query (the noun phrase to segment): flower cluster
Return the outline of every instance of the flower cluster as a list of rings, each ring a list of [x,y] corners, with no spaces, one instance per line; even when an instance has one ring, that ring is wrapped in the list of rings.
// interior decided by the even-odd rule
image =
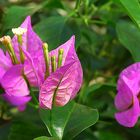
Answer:
[[[122,125],[126,127],[133,127],[136,123],[140,114],[140,63],[138,62],[136,63],[131,65],[121,72],[118,82],[118,84],[117,88],[118,92],[115,99],[115,105],[118,111],[115,115],[117,121]]]
[[[39,105],[41,108],[52,109],[53,106],[63,106],[76,96],[81,86],[83,77],[82,67],[75,51],[74,42],[75,44],[75,37],[73,36],[65,43],[60,46],[56,49],[49,52],[47,43],[43,43],[41,40],[33,30],[31,24],[31,20],[29,15],[19,28],[12,29],[14,36],[12,39],[8,36],[3,36],[0,40],[6,49],[6,53],[0,48],[0,57],[1,55],[0,64],[0,85],[3,92],[2,97],[10,103],[15,106],[17,106],[20,111],[24,110],[26,108],[26,104],[31,100],[30,87],[37,87],[39,90]]]

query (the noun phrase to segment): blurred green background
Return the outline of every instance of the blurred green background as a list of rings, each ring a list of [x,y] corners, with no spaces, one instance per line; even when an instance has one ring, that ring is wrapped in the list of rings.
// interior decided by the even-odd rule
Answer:
[[[116,84],[119,73],[126,67],[136,61],[140,61],[140,6],[138,0],[0,0],[0,37],[7,34],[12,35],[10,30],[14,27],[18,27],[23,21],[27,15],[31,15],[33,28],[43,41],[48,43],[50,50],[55,48],[70,38],[73,33],[76,37],[76,47],[84,72],[84,82],[76,101],[82,104],[98,109],[100,114],[99,121],[93,126],[85,130],[73,140],[140,140],[140,122],[133,128],[125,128],[119,125],[114,118],[115,109],[114,104],[114,99],[116,92]],[[47,135],[45,131],[45,127],[39,118],[38,113],[29,108],[24,113],[16,114],[16,111],[8,105],[1,99],[0,102],[0,140],[30,140],[38,136]]]

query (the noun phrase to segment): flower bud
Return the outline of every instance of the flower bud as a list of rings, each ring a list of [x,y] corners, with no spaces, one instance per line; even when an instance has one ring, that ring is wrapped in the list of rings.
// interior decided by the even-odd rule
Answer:
[[[11,40],[10,36],[5,36],[1,38],[0,37],[0,42],[3,42],[1,43],[7,47],[10,43],[11,45]]]

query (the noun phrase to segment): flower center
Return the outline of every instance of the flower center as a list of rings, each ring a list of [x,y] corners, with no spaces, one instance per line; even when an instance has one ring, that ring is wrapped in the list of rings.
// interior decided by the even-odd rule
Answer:
[[[52,72],[55,72],[58,67],[59,69],[62,65],[63,57],[64,50],[63,49],[59,49],[58,52],[58,60],[56,63],[56,56],[55,55],[51,56],[51,59],[49,57],[48,44],[47,43],[43,43],[43,49],[45,61],[46,69],[45,76],[45,80],[50,74],[50,68],[49,70],[50,63],[50,59],[51,61],[51,68]]]

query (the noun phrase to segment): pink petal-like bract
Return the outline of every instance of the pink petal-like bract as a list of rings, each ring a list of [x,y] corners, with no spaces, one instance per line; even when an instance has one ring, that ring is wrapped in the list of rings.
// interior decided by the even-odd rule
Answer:
[[[19,111],[23,111],[26,107],[26,103],[30,101],[31,99],[30,95],[29,97],[29,92],[28,87],[23,75],[23,65],[15,65],[8,69],[7,71],[2,78],[0,82],[1,86],[1,87],[5,92],[6,93],[2,94],[2,97],[7,101],[14,106],[18,106],[17,107]]]
[[[64,54],[62,66],[52,73],[50,75],[45,81],[41,87],[40,94],[39,92],[39,97],[40,107],[43,108],[52,109],[53,105],[58,106],[63,106],[69,102],[69,101],[75,97],[79,90],[82,84],[83,74],[81,65],[74,48],[75,38],[73,35],[66,43],[57,48],[57,49],[50,52],[50,56],[55,55],[57,58],[58,54],[58,50],[61,48],[65,49],[64,50]]]
[[[6,94],[8,94],[12,96],[12,95],[15,96],[20,97],[29,95],[29,92],[27,84],[23,76],[23,66],[21,65],[14,65],[16,66],[12,66],[4,75],[1,80],[1,85],[3,89],[4,89]]]
[[[23,50],[26,57],[27,58],[24,63],[24,73],[26,76],[30,84],[30,86],[32,86],[39,87],[41,82],[41,78],[39,76],[39,70],[40,72],[43,68],[42,69],[38,66],[41,66],[42,62],[40,60],[39,62],[39,57],[37,58],[32,58],[31,56],[27,51]],[[43,73],[42,71],[42,75],[45,75],[45,69]],[[44,65],[46,64],[42,65],[42,68]]]
[[[12,65],[11,59],[5,55],[2,49],[0,49],[0,58],[1,56],[0,63],[0,81],[1,79],[6,72]]]
[[[126,110],[119,112],[118,111],[115,115],[116,120],[122,125],[126,127],[134,127],[134,126],[136,123],[138,119],[140,110],[139,101],[137,98],[137,97],[134,96],[133,101],[134,102],[133,106],[129,108]]]
[[[116,120],[122,125],[126,127],[133,127],[136,123],[140,114],[139,95],[140,97],[140,63],[138,62],[136,63],[131,65],[121,72],[118,82],[117,88],[118,92],[115,98],[115,105],[118,111],[115,115]]]
[[[40,38],[39,38],[37,34],[33,31],[31,23],[31,19],[29,15],[21,25],[20,27],[27,29],[27,32],[23,34],[22,39],[23,39],[23,43],[22,48],[24,51],[24,52],[28,53],[28,56],[30,55],[31,58],[35,66],[36,71],[38,74],[38,76],[40,72],[42,77],[43,73],[42,70],[46,68],[44,68],[41,68],[44,66],[45,67],[45,65],[46,64],[42,65],[43,61],[45,64],[43,55],[42,42]],[[31,64],[31,60],[29,60],[27,59],[29,58],[27,57],[24,64],[24,72],[29,82],[30,86],[39,87],[38,82],[38,81],[35,74]],[[12,40],[12,41],[16,54],[18,57],[19,59],[19,50],[17,38],[15,35]],[[41,56],[41,61],[40,59]],[[43,57],[43,60],[42,59]]]

